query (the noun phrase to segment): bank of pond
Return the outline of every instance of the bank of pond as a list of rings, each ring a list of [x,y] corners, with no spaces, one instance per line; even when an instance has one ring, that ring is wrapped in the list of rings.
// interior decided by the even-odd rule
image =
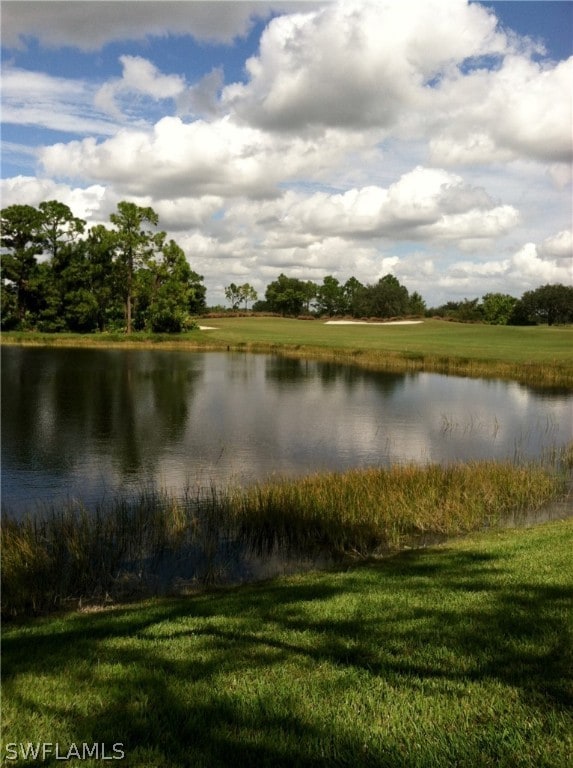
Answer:
[[[255,580],[291,569],[381,555],[473,531],[524,522],[550,501],[566,495],[572,463],[572,445],[534,463],[479,461],[446,465],[404,465],[326,473],[254,484],[248,487],[210,488],[177,497],[151,489],[135,497],[115,498],[90,509],[77,502],[50,506],[19,518],[4,514],[2,528],[2,611],[5,616],[42,613],[92,602],[107,603],[157,594],[181,594],[211,585]],[[563,514],[570,514],[569,505],[563,505]]]

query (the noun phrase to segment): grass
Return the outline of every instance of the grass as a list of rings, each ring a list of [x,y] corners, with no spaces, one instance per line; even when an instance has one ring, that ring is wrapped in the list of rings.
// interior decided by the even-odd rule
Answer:
[[[230,515],[236,519],[242,536],[254,544],[259,551],[270,551],[276,545],[305,550],[317,546],[335,554],[354,553],[363,556],[416,543],[422,536],[451,536],[498,524],[510,515],[535,508],[556,495],[562,487],[560,477],[541,465],[518,466],[510,462],[481,461],[447,466],[400,466],[349,471],[342,473],[329,473],[259,485],[238,491],[230,499]]]
[[[224,576],[225,558],[252,552],[266,556],[274,552],[333,557],[364,556],[419,543],[422,538],[455,535],[500,524],[507,518],[535,509],[564,490],[565,467],[571,458],[571,448],[553,455],[550,463],[520,465],[510,462],[474,462],[463,465],[400,466],[322,474],[235,489],[217,490],[182,499],[151,492],[131,501],[121,499],[90,513],[80,506],[47,509],[46,513],[17,520],[5,516],[2,527],[2,612],[6,615],[52,611],[72,601],[119,599],[125,595],[157,589],[167,567],[173,571],[167,585],[189,581],[190,560],[197,564],[192,576],[204,583]]]
[[[3,343],[77,345],[139,345],[197,349],[223,349],[278,353],[298,357],[308,356],[319,359],[335,360],[380,370],[411,371],[423,370],[449,374],[506,378],[546,386],[573,388],[573,327],[521,327],[462,324],[429,319],[418,325],[393,326],[367,325],[331,326],[324,322],[270,317],[222,317],[203,321],[217,330],[190,332],[179,336],[134,334],[128,342],[125,336],[107,334],[83,336],[71,334],[3,333]]]
[[[573,752],[572,621],[573,583],[570,558],[573,541],[573,520],[521,530],[479,534],[441,547],[408,552],[344,569],[296,576],[262,584],[87,613],[77,613],[5,625],[3,633],[3,755],[10,745],[29,742],[56,742],[65,755],[71,745],[105,743],[108,755],[118,742],[126,756],[121,764],[138,768],[215,768],[228,765],[313,768],[332,766],[414,768],[465,766],[528,768],[566,768]],[[53,755],[44,764],[58,765]],[[84,760],[86,767],[101,762]],[[38,764],[21,759],[19,765]]]

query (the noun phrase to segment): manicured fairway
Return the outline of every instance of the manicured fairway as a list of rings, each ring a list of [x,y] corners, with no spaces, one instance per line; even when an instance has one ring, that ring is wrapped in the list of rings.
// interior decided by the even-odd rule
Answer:
[[[305,575],[193,597],[152,601],[138,605],[3,626],[3,756],[21,742],[52,742],[65,754],[72,745],[105,743],[109,755],[117,743],[126,754],[120,765],[155,768],[238,766],[354,766],[424,767],[463,766],[566,768],[573,753],[573,697],[572,676],[573,520],[523,530],[477,535],[440,548],[410,552],[340,571]],[[102,764],[88,759],[80,765]],[[58,765],[53,757],[43,764]]]
[[[454,323],[429,319],[417,325],[331,325],[321,321],[308,321],[293,319],[255,317],[251,318],[220,318],[204,320],[205,324],[218,329],[201,332],[210,339],[233,344],[280,344],[324,347],[329,349],[364,350],[419,353],[426,355],[446,356],[515,362],[550,362],[556,360],[573,364],[573,327],[525,327]]]

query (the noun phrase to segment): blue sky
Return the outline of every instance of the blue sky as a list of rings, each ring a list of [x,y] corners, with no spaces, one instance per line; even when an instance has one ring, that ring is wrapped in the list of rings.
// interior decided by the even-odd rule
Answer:
[[[571,116],[573,3],[536,0],[474,3],[463,0],[350,0],[272,2],[226,1],[72,2],[5,0],[2,5],[2,206],[59,198],[90,223],[106,223],[122,198],[155,207],[162,227],[182,245],[193,268],[205,276],[209,304],[223,303],[225,284],[249,281],[260,293],[280,272],[320,282],[326,274],[372,282],[390,272],[432,304],[499,290],[517,295],[547,282],[572,282],[571,225]]]

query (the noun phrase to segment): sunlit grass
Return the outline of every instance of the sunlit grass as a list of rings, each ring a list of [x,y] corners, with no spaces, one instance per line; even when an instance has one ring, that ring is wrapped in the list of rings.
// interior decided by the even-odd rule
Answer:
[[[481,766],[488,768],[567,768],[573,751],[571,670],[573,521],[520,530],[474,535],[441,547],[407,552],[372,562],[189,597],[156,600],[112,609],[4,624],[2,640],[3,743],[50,742],[66,750],[70,744],[94,743],[121,744],[126,756],[121,764],[135,768],[222,768],[230,765],[276,768],[345,765],[354,767]]]

